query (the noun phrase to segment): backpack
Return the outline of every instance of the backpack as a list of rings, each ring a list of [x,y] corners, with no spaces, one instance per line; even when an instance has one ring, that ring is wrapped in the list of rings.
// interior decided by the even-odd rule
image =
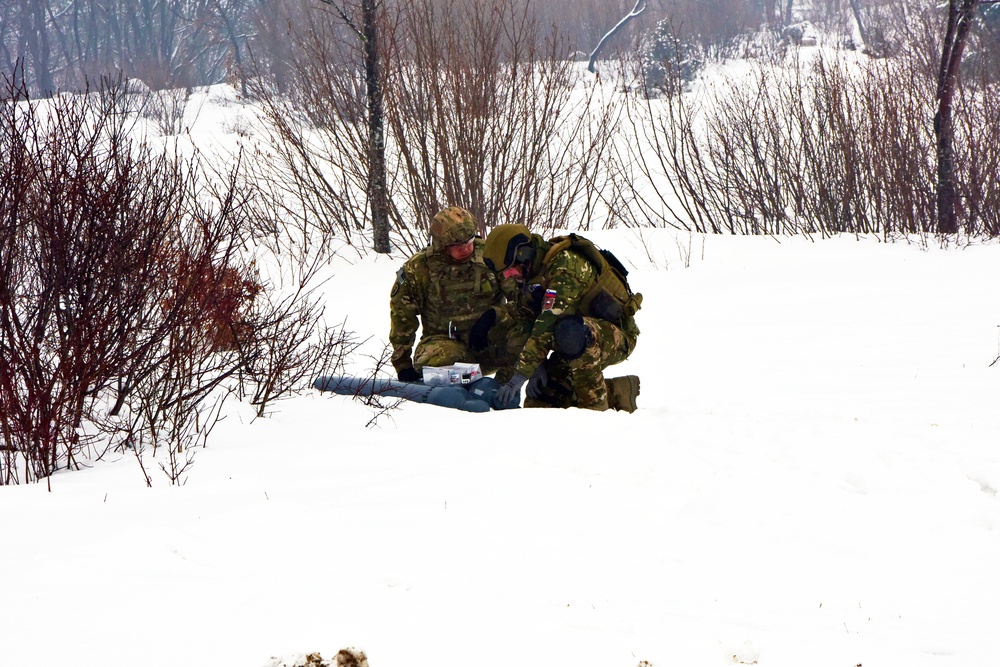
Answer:
[[[552,246],[541,261],[546,266],[557,253],[567,249],[574,251],[588,260],[597,270],[598,276],[593,286],[584,294],[581,304],[581,310],[584,315],[595,317],[613,322],[620,322],[623,317],[631,317],[641,308],[642,294],[633,293],[627,282],[628,271],[617,257],[608,250],[600,249],[590,241],[571,233],[567,236],[557,237],[550,240]]]

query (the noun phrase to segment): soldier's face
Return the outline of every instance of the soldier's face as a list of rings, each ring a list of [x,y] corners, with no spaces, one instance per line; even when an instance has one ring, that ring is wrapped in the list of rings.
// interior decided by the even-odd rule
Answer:
[[[513,278],[517,280],[523,280],[523,274],[520,266],[516,265],[513,265],[502,271],[502,275],[504,279],[508,279]]]
[[[464,243],[452,244],[444,247],[444,251],[449,258],[456,262],[463,262],[469,259],[472,255],[474,251],[474,239],[470,239]]]

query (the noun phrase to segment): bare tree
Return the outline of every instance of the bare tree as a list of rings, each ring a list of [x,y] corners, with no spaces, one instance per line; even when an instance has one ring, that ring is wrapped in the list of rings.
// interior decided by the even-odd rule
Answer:
[[[645,10],[647,6],[646,0],[637,0],[631,11],[627,14],[610,30],[603,36],[590,55],[588,65],[588,70],[592,73],[596,73],[596,69],[595,62],[604,46],[616,35],[631,21],[641,15]]]
[[[859,34],[864,47],[867,47],[870,43],[867,27],[861,11],[860,0],[850,0],[850,4]]]
[[[23,0],[12,4],[4,12],[5,16],[16,8],[16,23],[17,45],[16,58],[23,66],[27,65],[37,87],[47,95],[55,91],[52,68],[52,56],[46,17],[47,0]]]
[[[391,253],[389,226],[385,146],[385,122],[383,92],[383,73],[380,65],[379,22],[379,3],[374,0],[361,0],[361,30],[357,28],[343,7],[332,0],[320,0],[326,4],[331,5],[359,37],[363,45],[363,64],[367,105],[368,133],[368,193],[373,235],[373,249],[379,253]]]
[[[389,234],[388,201],[385,158],[385,120],[383,99],[382,70],[379,63],[379,36],[377,6],[376,0],[362,0],[362,16],[364,47],[364,63],[368,112],[369,152],[369,194],[371,201],[373,236],[373,249],[379,253],[391,253]]]
[[[958,231],[959,227],[956,209],[957,203],[957,191],[954,160],[954,142],[955,136],[953,114],[954,99],[959,82],[960,63],[979,4],[996,4],[996,0],[949,0],[946,30],[944,35],[936,98],[938,106],[934,121],[934,129],[937,140],[937,156],[938,160],[937,191],[938,231],[943,234],[952,234]]]

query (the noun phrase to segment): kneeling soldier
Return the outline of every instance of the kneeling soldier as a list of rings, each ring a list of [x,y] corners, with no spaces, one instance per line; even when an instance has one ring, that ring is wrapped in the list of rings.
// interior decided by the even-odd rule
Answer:
[[[496,333],[480,346],[469,349],[469,339],[472,327],[482,315],[494,306],[502,306],[505,302],[497,276],[485,266],[483,259],[484,240],[476,238],[477,224],[471,213],[459,207],[449,207],[435,215],[430,226],[431,244],[407,260],[397,273],[390,295],[390,343],[393,349],[391,360],[400,381],[420,381],[422,366],[446,366],[459,362],[480,364],[485,374],[501,368],[497,380],[503,382],[508,379],[517,356],[506,348],[504,340],[494,344],[504,333]],[[419,327],[422,334],[415,350],[413,346]]]
[[[534,283],[544,290],[540,312],[530,325],[530,334],[517,362],[514,374],[499,391],[504,393],[503,400],[515,396],[527,382],[525,407],[576,407],[600,410],[611,408],[633,412],[636,408],[636,398],[639,393],[639,377],[632,375],[605,380],[603,370],[625,360],[634,350],[639,332],[633,317],[641,305],[642,296],[631,292],[626,280],[627,272],[618,260],[589,241],[573,234],[546,240],[519,223],[496,226],[487,237],[484,250],[484,262],[506,280],[515,279],[527,289]]]

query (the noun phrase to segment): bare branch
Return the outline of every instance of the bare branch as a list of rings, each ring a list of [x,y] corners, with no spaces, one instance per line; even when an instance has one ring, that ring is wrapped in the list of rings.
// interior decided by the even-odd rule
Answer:
[[[593,51],[590,55],[588,66],[588,70],[592,73],[596,73],[595,62],[604,46],[609,41],[633,19],[641,15],[647,6],[646,0],[637,0],[632,10],[624,17],[609,31],[603,36]]]

